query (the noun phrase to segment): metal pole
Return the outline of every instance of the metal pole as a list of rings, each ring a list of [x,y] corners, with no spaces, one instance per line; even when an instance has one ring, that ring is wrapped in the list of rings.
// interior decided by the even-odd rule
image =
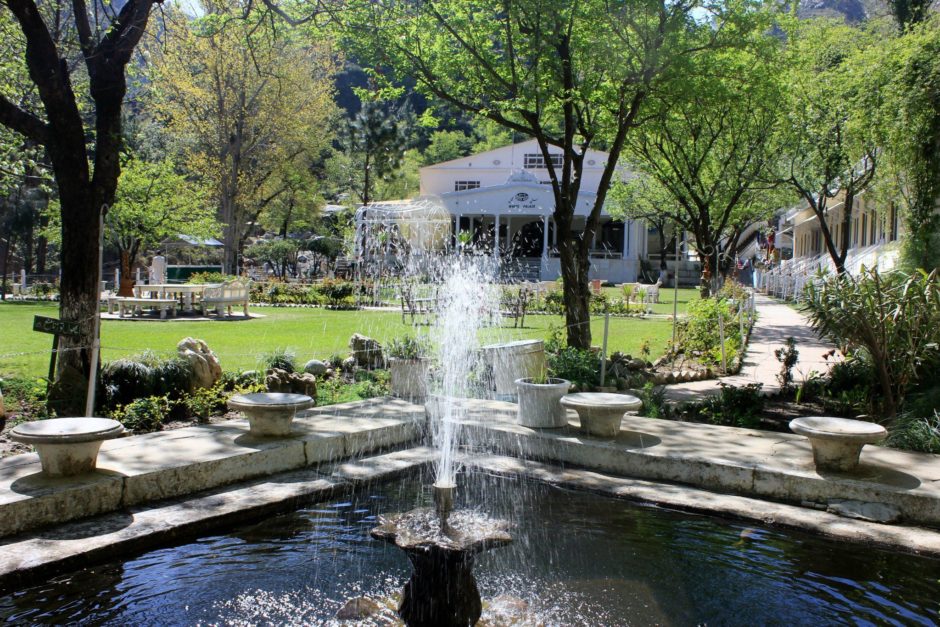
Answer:
[[[725,347],[725,332],[723,316],[719,310],[719,331],[721,355],[721,366],[723,374],[727,374],[727,365]]]
[[[674,280],[674,304],[672,338],[672,344],[674,348],[676,344],[677,328],[678,287],[679,266],[680,244],[678,226],[673,227],[676,229],[676,250],[675,257]]]
[[[100,350],[100,295],[96,293],[95,304],[94,328],[88,387],[86,398],[85,416],[92,417],[94,410],[96,381],[97,377],[98,361]],[[95,285],[99,286],[103,271],[103,241],[104,219],[104,209],[103,207],[99,217],[99,250],[97,272]]]
[[[605,309],[604,327],[600,371],[600,381],[599,385],[603,387],[605,382],[606,372],[606,361],[608,342],[609,320],[609,311]]]

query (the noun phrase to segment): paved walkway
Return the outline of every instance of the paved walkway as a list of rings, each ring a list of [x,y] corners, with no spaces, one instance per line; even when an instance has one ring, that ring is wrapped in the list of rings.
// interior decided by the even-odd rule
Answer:
[[[666,398],[671,401],[682,402],[699,400],[702,395],[718,393],[718,382],[739,386],[751,383],[762,383],[764,393],[771,394],[778,392],[780,387],[777,378],[781,365],[774,355],[775,350],[784,347],[786,338],[794,337],[799,354],[798,361],[793,370],[794,380],[797,385],[812,372],[826,373],[830,364],[823,356],[835,347],[817,337],[805,316],[792,307],[777,300],[757,293],[755,302],[758,315],[741,370],[737,375],[722,377],[717,380],[709,380],[670,385],[666,387]]]

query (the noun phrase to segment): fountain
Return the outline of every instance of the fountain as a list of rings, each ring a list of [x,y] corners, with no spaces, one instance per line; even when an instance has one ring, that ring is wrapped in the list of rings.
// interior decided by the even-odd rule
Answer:
[[[465,627],[476,623],[482,613],[482,602],[472,570],[476,553],[511,543],[507,522],[494,520],[474,510],[455,511],[457,427],[462,409],[461,400],[473,396],[479,352],[478,332],[483,325],[497,323],[498,295],[495,286],[499,261],[491,256],[453,254],[444,247],[443,254],[436,256],[433,249],[449,240],[450,233],[442,234],[442,228],[450,229],[451,221],[443,208],[425,200],[419,207],[408,207],[393,221],[387,209],[362,214],[360,222],[360,235],[368,244],[367,229],[376,227],[380,233],[398,233],[404,242],[395,248],[415,253],[405,257],[405,274],[438,279],[439,283],[437,319],[432,331],[438,351],[438,368],[429,386],[433,392],[429,414],[433,439],[440,452],[433,489],[435,508],[417,508],[406,513],[380,517],[380,525],[371,531],[372,536],[396,545],[406,553],[413,567],[412,575],[404,587],[398,611],[403,621],[411,627],[444,626]],[[383,242],[386,251],[389,245],[386,237]],[[366,250],[377,249],[367,245]]]

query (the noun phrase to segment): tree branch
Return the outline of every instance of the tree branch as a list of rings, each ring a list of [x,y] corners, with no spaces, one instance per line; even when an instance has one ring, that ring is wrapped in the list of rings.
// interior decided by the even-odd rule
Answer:
[[[48,125],[39,118],[17,106],[2,95],[0,95],[0,123],[14,131],[40,144],[45,145],[48,139]]]

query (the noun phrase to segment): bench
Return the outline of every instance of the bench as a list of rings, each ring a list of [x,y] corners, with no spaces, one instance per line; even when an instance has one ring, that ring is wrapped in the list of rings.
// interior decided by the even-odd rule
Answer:
[[[247,282],[239,279],[235,279],[221,284],[207,286],[202,293],[200,300],[200,306],[203,317],[207,315],[207,308],[215,307],[217,315],[222,315],[223,311],[227,311],[228,315],[232,315],[232,305],[241,305],[245,317],[249,316],[248,306],[249,302],[249,288]]]
[[[634,396],[622,394],[606,393],[576,393],[563,396],[560,401],[561,405],[578,413],[581,426],[581,431],[589,435],[594,435],[604,437],[615,437],[619,432],[622,419],[625,413],[629,411],[638,411],[642,406],[642,401]]]
[[[125,428],[115,420],[100,418],[55,418],[19,424],[9,432],[9,437],[15,441],[34,446],[39,457],[43,474],[50,477],[73,476],[95,471],[97,458],[102,441],[124,436]]]
[[[885,427],[874,423],[858,420],[833,417],[800,417],[792,420],[789,424],[791,430],[795,433],[806,436],[810,441],[817,470],[840,471],[844,472],[854,470],[858,465],[861,451],[865,444],[874,444],[882,440],[887,434]]]
[[[315,403],[314,399],[307,395],[286,393],[253,393],[233,396],[227,403],[230,409],[243,413],[249,422],[249,434],[258,437],[285,437],[291,435],[291,423],[297,411],[312,407]]]
[[[108,298],[108,313],[113,315],[115,308],[118,310],[119,317],[124,318],[125,311],[131,307],[133,314],[145,307],[155,308],[159,310],[161,319],[165,319],[169,310],[171,316],[175,317],[177,301],[171,298],[153,298],[131,297],[121,297],[113,296]]]
[[[416,324],[415,317],[423,318],[418,324],[430,325],[437,310],[437,298],[433,297],[423,298],[419,298],[415,297],[415,285],[405,283],[400,286],[400,295],[402,315],[402,323],[406,324],[406,317],[410,316],[412,326]]]

